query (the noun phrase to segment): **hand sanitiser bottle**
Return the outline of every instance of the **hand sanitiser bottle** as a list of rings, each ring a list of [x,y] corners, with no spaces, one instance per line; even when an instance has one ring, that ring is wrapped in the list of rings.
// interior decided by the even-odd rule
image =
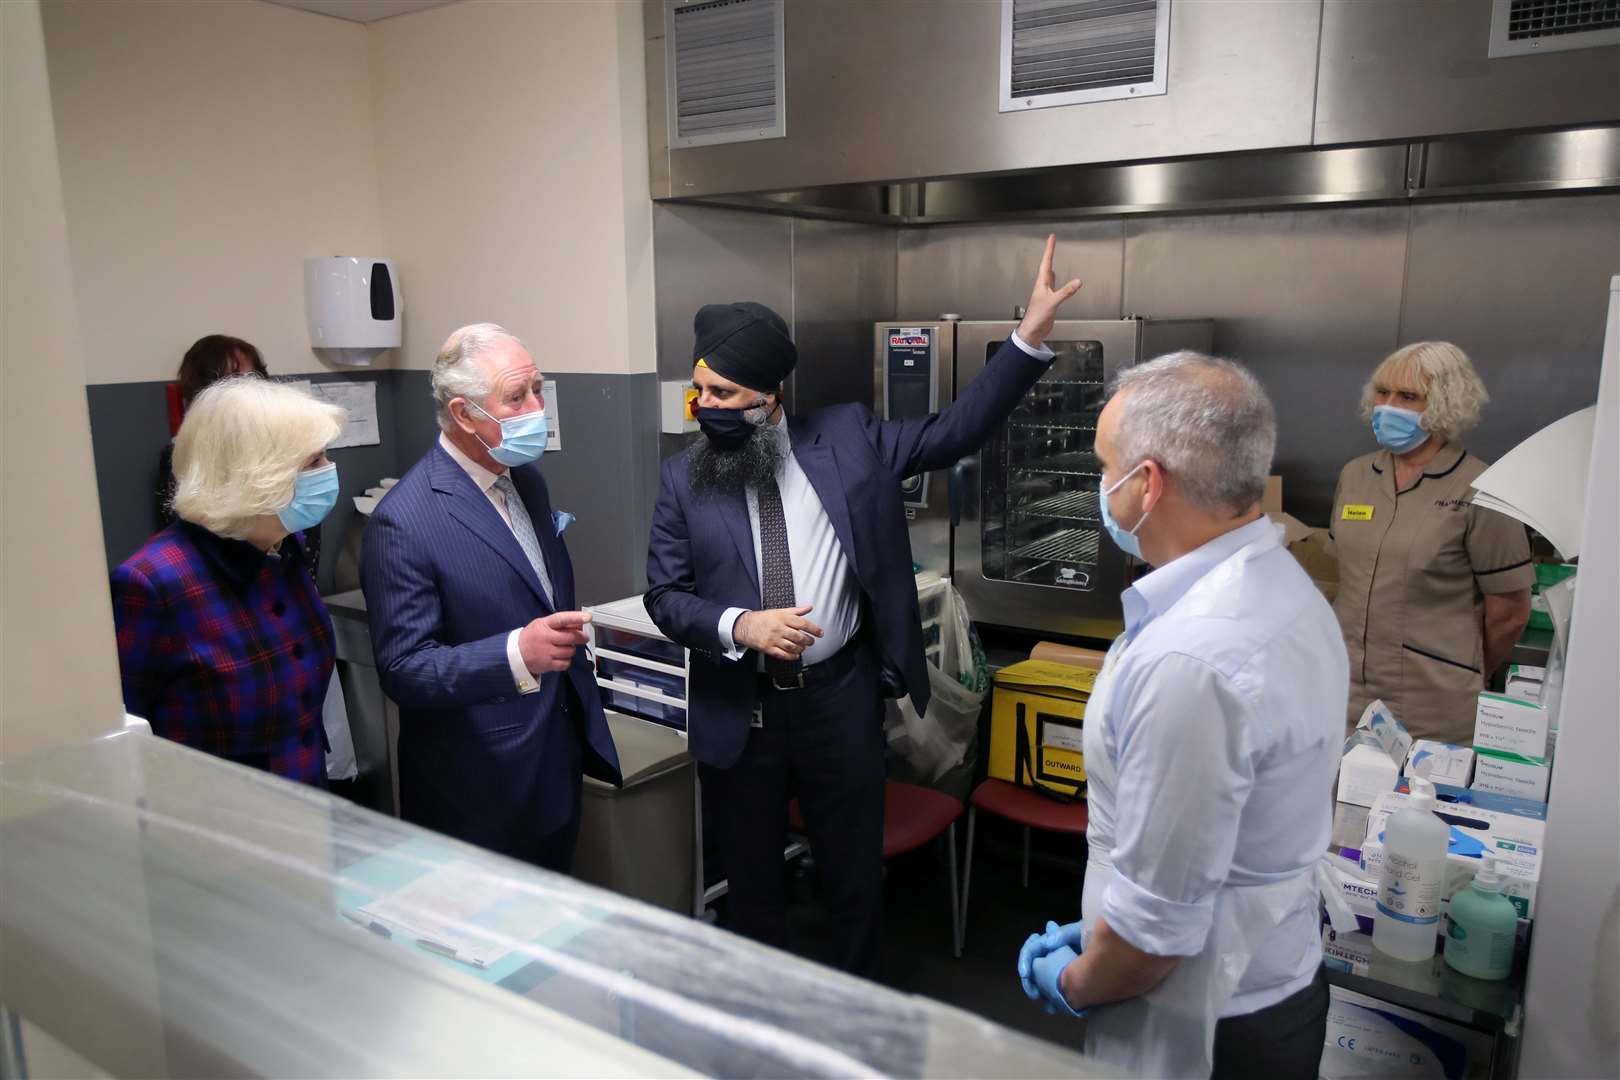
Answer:
[[[1384,830],[1384,860],[1379,886],[1373,937],[1375,948],[1397,959],[1414,962],[1429,959],[1434,955],[1439,927],[1442,888],[1450,829],[1434,812],[1436,802],[1434,785],[1419,777],[1409,778],[1410,797],[1405,807],[1390,816]]]
[[[1450,926],[1444,949],[1444,958],[1447,965],[1464,974],[1486,980],[1504,980],[1512,971],[1517,925],[1517,910],[1509,899],[1501,893],[1502,879],[1495,859],[1487,856],[1476,873],[1470,888],[1460,891],[1452,898],[1449,914]]]

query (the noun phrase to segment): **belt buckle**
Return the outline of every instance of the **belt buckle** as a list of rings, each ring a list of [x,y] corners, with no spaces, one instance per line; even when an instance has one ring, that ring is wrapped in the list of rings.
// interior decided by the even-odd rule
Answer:
[[[806,685],[804,668],[800,669],[788,676],[783,676],[777,673],[771,673],[769,677],[772,688],[779,691],[787,691],[804,689]]]

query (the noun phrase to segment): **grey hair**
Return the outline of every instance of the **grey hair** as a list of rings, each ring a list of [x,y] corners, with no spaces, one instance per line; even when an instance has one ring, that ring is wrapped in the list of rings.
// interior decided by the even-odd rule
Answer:
[[[1124,370],[1116,379],[1113,393],[1124,394],[1115,441],[1121,455],[1121,473],[1151,458],[1165,469],[1191,504],[1208,512],[1244,513],[1262,498],[1277,442],[1274,408],[1261,385],[1250,372],[1232,361],[1185,349]]]
[[[436,417],[442,430],[451,432],[457,428],[449,410],[449,404],[456,397],[467,398],[481,405],[493,389],[492,381],[483,365],[475,361],[500,343],[509,342],[522,346],[521,340],[499,325],[492,323],[478,323],[459,328],[448,337],[435,360],[431,381]]]

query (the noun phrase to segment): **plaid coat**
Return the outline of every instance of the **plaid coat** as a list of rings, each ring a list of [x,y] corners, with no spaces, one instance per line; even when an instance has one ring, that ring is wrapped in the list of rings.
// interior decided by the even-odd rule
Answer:
[[[246,542],[222,538],[189,522],[175,521],[113,571],[111,582],[125,710],[148,720],[156,734],[224,758],[302,782],[325,785],[322,706],[335,658],[332,624],[306,568],[297,533],[283,542],[280,556],[269,556]]]

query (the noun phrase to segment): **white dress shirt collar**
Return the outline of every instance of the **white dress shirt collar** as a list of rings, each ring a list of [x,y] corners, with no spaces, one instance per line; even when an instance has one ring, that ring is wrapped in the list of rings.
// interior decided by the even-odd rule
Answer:
[[[480,491],[486,494],[503,473],[492,472],[469,457],[454,444],[442,430],[439,437],[439,444],[454,461],[468,474]]]
[[[1206,574],[1250,542],[1278,527],[1263,514],[1259,519],[1220,535],[1141,578],[1125,591],[1122,598],[1127,640],[1133,638],[1147,624],[1170,609],[1195,584]]]

